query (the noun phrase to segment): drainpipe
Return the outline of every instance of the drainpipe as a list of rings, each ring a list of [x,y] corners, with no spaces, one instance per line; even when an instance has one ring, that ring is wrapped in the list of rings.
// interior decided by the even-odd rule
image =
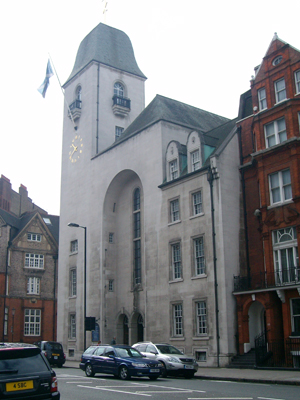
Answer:
[[[56,334],[55,336],[56,328],[56,286],[57,266],[57,262],[58,256],[56,255],[53,256],[54,264],[54,284],[53,297],[54,295],[53,302],[53,341],[57,340],[56,339]]]
[[[5,313],[6,305],[7,293],[8,275],[8,269],[9,251],[11,244],[11,229],[10,227],[9,236],[9,240],[7,245],[6,254],[6,260],[5,279],[4,296],[3,315],[3,325],[2,336],[2,340],[4,343],[5,329]],[[7,323],[8,324],[8,321],[7,319]],[[9,326],[7,325],[7,327]]]
[[[216,244],[215,220],[214,200],[213,193],[213,186],[214,174],[210,166],[208,169],[207,179],[210,185],[211,205],[212,228],[212,233],[213,253],[214,275],[215,300],[216,327],[217,347],[217,366],[220,367],[219,357],[220,359],[220,346],[219,323],[219,315],[218,298],[218,294],[217,271],[217,267]]]
[[[96,154],[98,154],[98,147],[99,129],[99,100],[100,80],[100,66],[98,63],[97,76],[97,110],[96,127]]]

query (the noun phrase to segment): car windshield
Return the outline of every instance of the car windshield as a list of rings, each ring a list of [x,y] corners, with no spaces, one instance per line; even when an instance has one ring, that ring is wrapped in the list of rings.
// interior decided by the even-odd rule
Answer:
[[[19,374],[36,373],[42,371],[48,371],[48,368],[43,358],[38,354],[32,352],[21,350],[9,350],[5,351],[0,351],[0,374]]]
[[[181,355],[184,354],[175,347],[170,345],[162,345],[158,344],[156,346],[162,354],[174,354]]]
[[[118,357],[122,357],[122,358],[126,357],[126,358],[128,357],[132,358],[132,357],[136,358],[140,358],[144,357],[139,353],[139,351],[133,348],[115,348],[116,354],[117,352]]]
[[[51,342],[49,342],[45,344],[45,348],[48,350],[62,350],[62,345],[59,343]]]

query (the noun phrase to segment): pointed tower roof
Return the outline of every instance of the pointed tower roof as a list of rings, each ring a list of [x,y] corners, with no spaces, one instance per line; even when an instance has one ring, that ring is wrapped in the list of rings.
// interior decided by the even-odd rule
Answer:
[[[73,69],[69,77],[64,85],[65,85],[90,63],[95,61],[103,64],[138,76],[145,79],[146,77],[139,68],[135,59],[133,48],[130,39],[124,32],[101,23],[100,23],[83,39],[79,47]]]

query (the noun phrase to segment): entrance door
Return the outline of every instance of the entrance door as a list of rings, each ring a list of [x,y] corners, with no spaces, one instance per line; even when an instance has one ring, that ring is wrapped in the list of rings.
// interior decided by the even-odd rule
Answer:
[[[257,301],[256,301],[251,304],[251,305],[248,312],[249,320],[249,337],[251,349],[255,347],[255,337],[262,333],[265,329],[265,310],[261,303]]]

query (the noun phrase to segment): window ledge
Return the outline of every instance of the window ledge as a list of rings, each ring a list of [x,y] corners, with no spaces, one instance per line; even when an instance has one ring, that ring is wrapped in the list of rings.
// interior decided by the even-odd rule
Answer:
[[[280,207],[285,205],[294,203],[294,201],[292,200],[288,200],[283,202],[273,204],[267,207],[268,210],[271,209],[278,207]]]
[[[202,341],[207,340],[209,340],[209,336],[207,335],[203,335],[205,336],[197,336],[192,338],[192,339],[197,341],[197,340],[201,341],[202,339]]]
[[[189,220],[190,218],[190,220],[195,218],[204,216],[206,214],[202,213],[198,213],[200,214],[197,214],[190,216]]]
[[[169,284],[178,283],[179,282],[183,282],[183,278],[179,278],[179,279],[169,281]]]
[[[176,220],[178,221],[171,222],[167,225],[169,226],[175,225],[182,222],[181,221],[181,220]]]
[[[282,100],[275,103],[274,106],[274,107],[285,102],[291,100],[288,98],[286,98]]]
[[[74,252],[72,252],[68,255],[70,256],[78,254],[78,251]]]
[[[200,275],[199,275],[191,277],[191,280],[193,280],[207,278],[207,274],[202,274]]]
[[[169,340],[172,341],[180,341],[184,340],[185,342],[185,337],[183,336],[178,337],[180,336],[176,337],[170,337]]]

